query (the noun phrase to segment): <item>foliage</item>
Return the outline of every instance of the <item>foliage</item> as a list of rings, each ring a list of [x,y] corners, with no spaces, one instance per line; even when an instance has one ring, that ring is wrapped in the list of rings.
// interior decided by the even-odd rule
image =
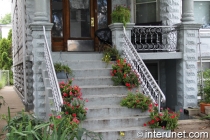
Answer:
[[[64,104],[62,108],[62,111],[66,113],[64,114],[74,115],[72,116],[77,116],[78,120],[80,121],[85,119],[86,118],[87,108],[85,108],[85,102],[89,101],[87,100],[83,100],[81,90],[78,86],[72,86],[72,80],[70,80],[66,83],[62,82],[59,84],[63,100],[64,100]]]
[[[7,79],[5,75],[2,75],[0,81],[0,89],[1,89],[6,85]]]
[[[131,15],[130,13],[130,9],[125,6],[121,5],[116,5],[116,6],[112,12],[111,14],[112,22],[115,23],[123,23],[124,26],[126,26],[126,22],[127,24],[130,20]]]
[[[204,100],[203,98],[202,102],[209,103],[210,103],[210,69],[208,69],[203,72],[204,84],[204,89],[203,87],[204,95]]]
[[[121,106],[125,106],[129,108],[138,108],[142,110],[143,111],[149,110],[148,109],[148,108],[151,103],[151,99],[143,94],[138,92],[134,94],[131,92],[129,92],[127,96],[121,100],[120,104]]]
[[[63,71],[67,74],[72,75],[72,71],[69,66],[61,63],[55,63],[54,66],[56,72],[62,72]]]
[[[0,24],[7,24],[11,23],[11,14],[7,14],[1,19],[0,20]]]
[[[149,105],[150,118],[151,120],[147,122],[147,124],[145,122],[144,126],[146,126],[148,124],[150,127],[151,128],[159,128],[163,127],[161,128],[169,130],[174,130],[178,125],[178,121],[180,114],[179,112],[175,112],[169,109],[170,108],[165,109],[161,109],[161,111],[159,114],[157,106],[159,105],[155,104],[155,105],[152,104]],[[166,125],[165,126],[161,126],[161,123],[163,123],[166,122]],[[179,111],[182,112],[182,110]]]
[[[13,82],[13,74],[11,70],[13,64],[12,55],[12,30],[10,30],[8,36],[7,40],[6,38],[1,39],[0,42],[0,69],[3,70],[9,70],[10,83],[12,86]]]
[[[122,84],[126,86],[126,87],[130,89],[136,87],[138,87],[140,83],[138,76],[135,72],[131,70],[131,65],[127,63],[125,59],[124,59],[121,58],[116,61],[116,64],[112,65],[112,68],[111,73],[112,79],[114,83],[114,85],[118,85]]]
[[[1,95],[0,97],[0,109],[1,107],[1,106],[5,104],[5,101],[3,97]]]
[[[116,59],[119,59],[120,55],[119,57],[119,53],[117,49],[115,48],[117,47],[108,47],[104,50],[103,55],[102,61],[106,62],[108,64],[112,59],[112,57],[116,57]]]
[[[79,127],[77,120],[75,117],[64,115],[65,116],[60,115],[56,116],[51,116],[48,122],[44,122],[38,119],[37,119],[32,115],[26,114],[26,113],[22,111],[22,112],[13,118],[7,119],[9,120],[7,126],[5,126],[4,131],[8,131],[6,140],[81,140],[83,135],[84,135],[94,140],[95,139],[97,138],[101,140],[101,136],[96,133],[87,130]]]

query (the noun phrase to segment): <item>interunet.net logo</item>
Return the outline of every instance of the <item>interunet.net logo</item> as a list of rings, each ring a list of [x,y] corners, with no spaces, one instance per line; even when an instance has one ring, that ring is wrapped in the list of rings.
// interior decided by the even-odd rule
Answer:
[[[137,137],[139,138],[143,138],[147,139],[152,138],[152,139],[156,138],[160,138],[175,139],[190,139],[188,138],[193,139],[208,139],[209,137],[209,133],[207,132],[188,132],[188,134],[185,130],[182,132],[174,132],[168,131],[166,130],[161,132],[159,131],[153,130],[155,131],[149,131],[145,130],[144,132],[137,132]]]

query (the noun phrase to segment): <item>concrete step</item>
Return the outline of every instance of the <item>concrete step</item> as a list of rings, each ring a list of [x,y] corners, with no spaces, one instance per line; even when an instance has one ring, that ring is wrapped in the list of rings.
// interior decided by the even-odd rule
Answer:
[[[114,84],[112,80],[111,81],[111,76],[106,76],[102,77],[75,77],[72,83],[72,85],[86,86],[97,85],[110,85],[110,86]],[[67,79],[60,79],[58,80],[59,82],[63,81],[67,81]]]
[[[108,94],[104,95],[91,95],[83,96],[83,98],[88,100],[89,101],[85,103],[85,105],[88,109],[89,106],[94,106],[109,105],[113,105],[120,104],[120,100],[121,101],[123,97],[126,97],[126,95],[117,95]]]
[[[122,140],[120,139],[125,140],[139,140],[146,136],[147,134],[147,132],[152,132],[151,128],[147,127],[139,126],[135,127],[119,127],[115,128],[103,129],[92,130],[92,131],[97,132],[102,135],[103,139],[104,140]],[[124,134],[124,136],[120,136],[120,132],[123,132]],[[139,135],[143,134],[143,136],[142,137]],[[87,140],[89,140],[88,138]]]
[[[113,69],[109,68],[98,68],[96,69],[72,69],[74,77],[90,77],[105,76],[110,76],[110,71]]]
[[[144,126],[142,125],[150,120],[149,116],[134,116],[124,117],[118,116],[116,117],[111,117],[95,118],[85,119],[82,123],[82,127],[83,127],[89,130],[96,129],[94,130],[103,128],[104,129],[109,128],[126,127],[131,127]]]
[[[110,117],[125,116],[123,117],[130,116],[148,116],[149,114],[149,112],[147,111],[143,112],[139,109],[133,109],[125,107],[123,107],[118,104],[116,105],[106,105],[96,106],[98,105],[93,106],[89,106],[87,112],[87,118],[97,118],[106,117]]]
[[[105,62],[98,60],[76,60],[74,61],[67,61],[63,63],[66,64],[72,69],[92,69],[107,68],[112,68],[112,65],[109,64],[108,66]]]
[[[129,91],[127,87],[123,86],[113,86],[105,85],[101,85],[97,86],[96,85],[92,86],[80,86],[81,90],[83,94],[83,96],[90,95],[102,95],[111,94],[109,93],[114,94],[123,95],[127,95],[128,91]],[[136,88],[131,89],[133,90],[129,90],[134,92],[139,89]]]
[[[66,61],[73,60],[73,61],[76,60],[102,60],[103,54],[104,53],[93,52],[87,53],[89,52],[61,52],[61,56],[60,57],[60,52],[52,52],[51,55],[52,53],[52,58],[54,62]]]

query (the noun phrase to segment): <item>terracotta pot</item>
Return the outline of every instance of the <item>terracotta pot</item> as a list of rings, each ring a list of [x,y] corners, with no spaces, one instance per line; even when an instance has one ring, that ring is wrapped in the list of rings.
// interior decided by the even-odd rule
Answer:
[[[208,103],[200,103],[200,111],[201,113],[205,113],[205,106],[210,106],[210,104]]]

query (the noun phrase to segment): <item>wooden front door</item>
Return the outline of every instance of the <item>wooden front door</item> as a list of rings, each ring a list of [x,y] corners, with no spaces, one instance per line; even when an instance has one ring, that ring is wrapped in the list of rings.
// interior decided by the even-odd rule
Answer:
[[[52,30],[52,51],[95,51],[97,50],[98,42],[96,37],[95,36],[95,30],[107,27],[110,22],[111,22],[110,18],[111,10],[111,0],[51,0],[51,22],[54,24]]]

